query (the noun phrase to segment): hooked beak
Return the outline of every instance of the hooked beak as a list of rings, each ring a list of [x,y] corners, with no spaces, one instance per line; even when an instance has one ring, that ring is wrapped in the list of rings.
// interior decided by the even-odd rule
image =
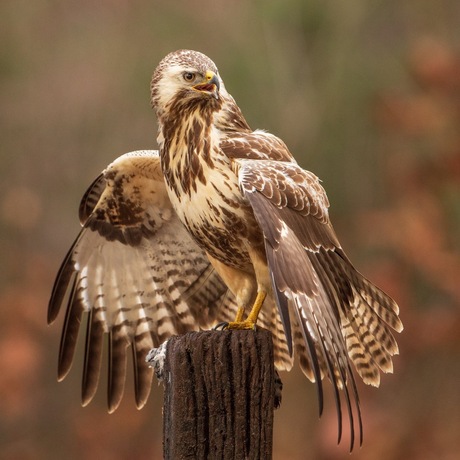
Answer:
[[[192,87],[195,89],[195,90],[208,93],[214,97],[215,99],[219,99],[219,95],[220,83],[218,76],[213,72],[208,70],[205,75],[204,80],[200,83]]]

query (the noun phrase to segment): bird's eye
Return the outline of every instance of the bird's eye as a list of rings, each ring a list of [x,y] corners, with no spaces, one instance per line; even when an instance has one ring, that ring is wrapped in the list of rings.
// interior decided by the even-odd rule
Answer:
[[[183,75],[184,80],[188,82],[190,82],[194,80],[195,78],[195,74],[191,72],[185,72]]]

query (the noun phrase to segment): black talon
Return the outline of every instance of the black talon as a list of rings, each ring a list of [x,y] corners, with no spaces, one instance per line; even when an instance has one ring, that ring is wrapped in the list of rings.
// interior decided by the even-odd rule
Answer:
[[[224,321],[225,322],[221,322],[214,326],[213,330],[222,330],[222,331],[228,328],[229,323]]]

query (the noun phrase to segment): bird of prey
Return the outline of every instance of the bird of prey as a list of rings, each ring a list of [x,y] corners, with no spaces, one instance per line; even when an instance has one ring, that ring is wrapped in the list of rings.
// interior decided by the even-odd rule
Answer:
[[[282,140],[264,131],[251,129],[231,95],[227,91],[215,65],[208,57],[196,51],[180,50],[166,56],[155,70],[151,84],[152,105],[157,115],[159,152],[151,151],[132,152],[117,159],[94,181],[84,196],[80,206],[80,218],[83,228],[60,268],[50,300],[48,319],[52,323],[63,305],[67,307],[59,356],[59,377],[64,378],[71,366],[78,331],[84,311],[88,313],[83,379],[83,403],[88,404],[96,390],[100,371],[103,337],[109,336],[109,411],[115,410],[121,400],[126,371],[127,346],[131,343],[134,357],[136,400],[139,407],[144,405],[149,393],[152,375],[144,361],[147,351],[172,335],[222,322],[230,329],[252,329],[256,324],[273,331],[275,365],[278,370],[290,370],[296,355],[305,375],[316,383],[321,414],[323,403],[322,379],[326,376],[332,382],[338,413],[340,441],[342,428],[341,397],[343,392],[350,423],[352,449],[356,422],[362,439],[362,422],[352,365],[365,383],[376,386],[380,384],[380,371],[393,372],[392,356],[399,352],[392,331],[403,330],[397,303],[355,269],[341,247],[329,218],[327,196],[317,177],[299,166]]]

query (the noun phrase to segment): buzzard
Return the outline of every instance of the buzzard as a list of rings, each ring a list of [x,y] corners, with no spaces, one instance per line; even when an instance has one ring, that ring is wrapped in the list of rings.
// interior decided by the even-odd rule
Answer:
[[[142,408],[148,397],[152,376],[144,361],[147,351],[172,335],[224,322],[227,328],[250,329],[257,324],[272,330],[276,369],[290,370],[296,355],[305,375],[317,385],[320,413],[323,406],[322,380],[325,375],[332,382],[338,414],[340,442],[342,427],[341,393],[345,400],[351,428],[351,449],[354,443],[354,428],[357,423],[362,443],[362,426],[359,402],[352,366],[366,384],[379,386],[381,372],[393,372],[392,356],[399,352],[392,330],[399,332],[403,329],[397,303],[355,269],[341,247],[329,218],[327,196],[317,177],[299,166],[282,140],[264,131],[251,129],[231,95],[227,92],[215,64],[206,56],[196,51],[180,50],[167,55],[159,64],[152,78],[151,95],[159,126],[159,151],[131,152],[115,160],[90,186],[80,204],[80,218],[83,228],[60,268],[50,300],[48,321],[53,322],[62,306],[67,307],[59,355],[59,379],[65,377],[71,366],[78,331],[84,312],[88,315],[83,378],[83,404],[87,404],[95,393],[100,372],[103,337],[109,336],[109,412],[116,409],[122,397],[126,371],[127,347],[132,344],[137,405]]]

